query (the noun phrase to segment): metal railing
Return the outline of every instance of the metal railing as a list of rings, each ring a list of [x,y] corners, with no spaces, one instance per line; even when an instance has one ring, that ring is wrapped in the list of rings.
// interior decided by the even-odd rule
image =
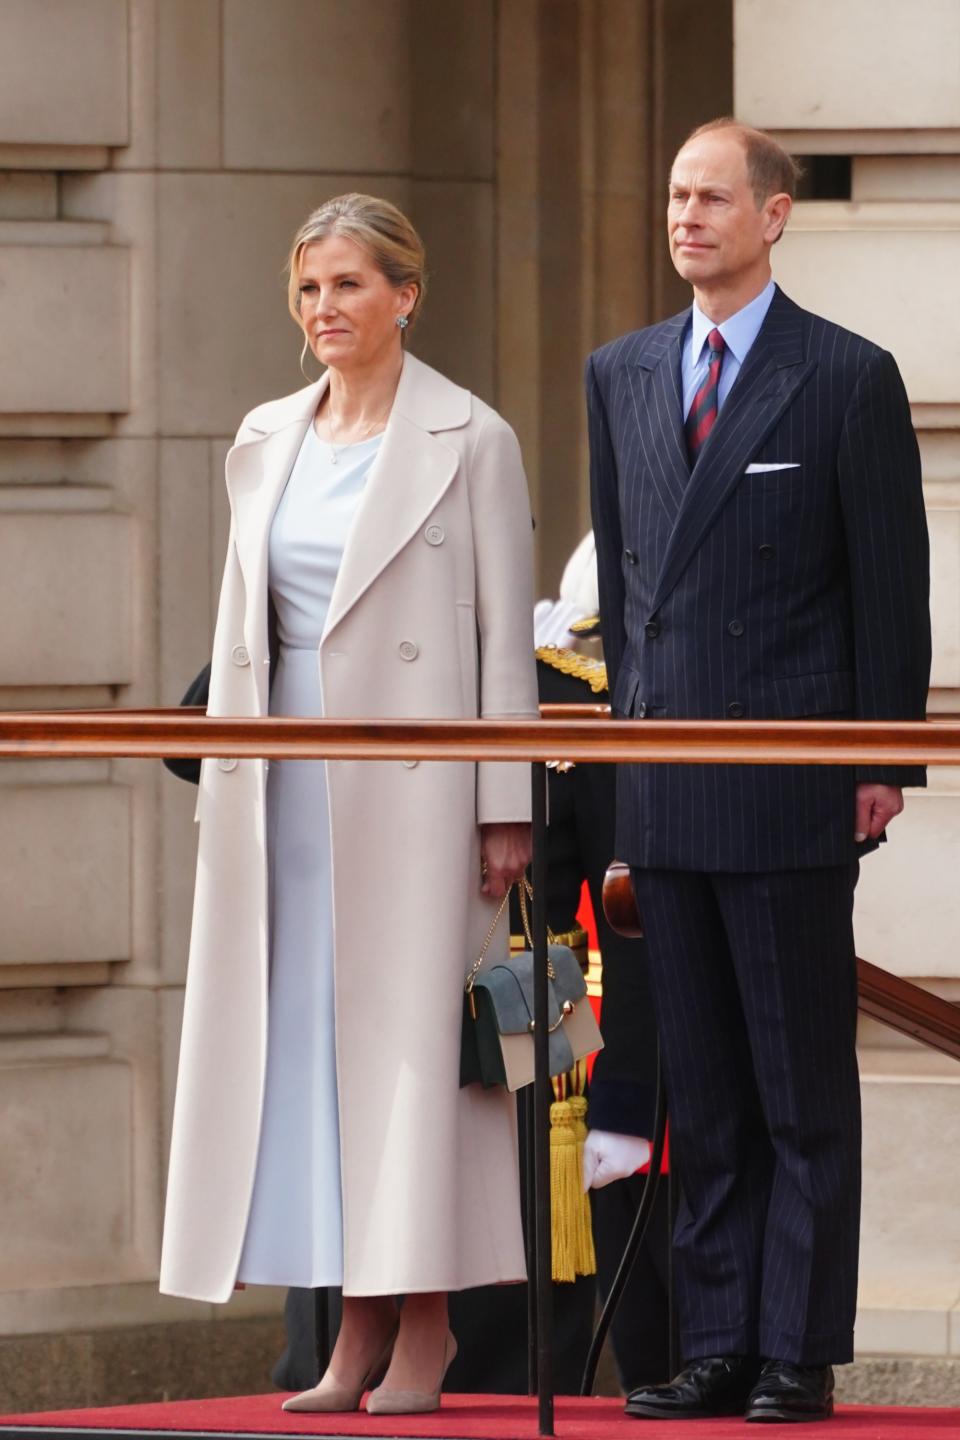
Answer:
[[[536,1077],[534,1087],[534,1225],[531,1300],[531,1380],[535,1371],[540,1435],[554,1434],[552,1357],[549,1162],[549,1107],[552,1097],[547,1056],[546,763],[553,760],[606,763],[960,765],[960,722],[756,721],[619,720],[566,717],[519,721],[458,721],[207,717],[182,710],[128,711],[0,712],[0,758],[177,757],[458,761],[513,761],[531,763],[534,841],[533,879],[534,999]],[[875,1004],[888,1010],[897,997],[881,985]]]

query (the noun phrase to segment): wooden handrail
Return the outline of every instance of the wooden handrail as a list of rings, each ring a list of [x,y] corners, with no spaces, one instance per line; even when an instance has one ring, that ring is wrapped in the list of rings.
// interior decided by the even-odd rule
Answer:
[[[205,717],[180,711],[116,711],[104,712],[10,712],[0,714],[0,758],[40,758],[92,756],[188,757],[211,756],[287,758],[547,761],[560,758],[577,762],[951,765],[960,765],[960,722],[935,722],[610,720],[396,720]]]
[[[232,757],[543,761],[560,758],[578,762],[855,764],[960,765],[960,721],[955,719],[914,722],[792,721],[630,721],[582,717],[585,712],[603,716],[605,706],[552,706],[561,717],[529,721],[366,720],[208,717],[197,709],[21,712],[0,713],[0,758],[219,756]],[[953,1005],[861,960],[859,974],[861,1009],[888,1025],[960,1060],[960,1015]],[[631,886],[614,872],[612,886],[605,886],[604,905],[613,928],[639,934]]]
[[[949,1001],[930,993],[913,983],[858,957],[858,987],[860,1011],[889,1027],[955,1059],[960,1060],[960,1009]]]
[[[960,1061],[960,1010],[950,1002],[928,992],[917,985],[858,957],[858,1006],[860,1011],[890,1028]],[[629,866],[616,860],[607,868],[603,888],[603,907],[606,918],[614,931],[631,938],[642,937],[642,921],[631,885]]]

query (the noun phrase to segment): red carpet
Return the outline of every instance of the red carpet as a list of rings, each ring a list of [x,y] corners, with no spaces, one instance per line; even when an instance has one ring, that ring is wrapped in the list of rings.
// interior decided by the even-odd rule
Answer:
[[[91,1440],[92,1434],[178,1433],[182,1435],[307,1436],[427,1437],[454,1437],[458,1440],[537,1440],[537,1409],[535,1399],[493,1396],[448,1396],[439,1412],[419,1417],[369,1417],[362,1411],[352,1415],[315,1416],[289,1415],[281,1411],[278,1393],[260,1396],[164,1403],[0,1417],[0,1435],[40,1439],[82,1432]],[[741,1419],[661,1423],[627,1419],[618,1400],[559,1397],[556,1402],[556,1434],[559,1440],[721,1440],[783,1434],[785,1430],[804,1440],[960,1440],[960,1410],[843,1406],[830,1422],[790,1426],[746,1427]]]

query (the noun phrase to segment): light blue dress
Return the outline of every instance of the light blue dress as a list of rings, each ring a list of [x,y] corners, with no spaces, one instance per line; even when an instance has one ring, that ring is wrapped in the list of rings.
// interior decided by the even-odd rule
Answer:
[[[242,1282],[311,1288],[342,1285],[343,1265],[340,1162],[334,1012],[334,972],[330,841],[326,770],[324,761],[283,761],[270,764],[267,795],[270,914],[270,966],[265,1097],[256,1176],[238,1278]],[[279,650],[270,696],[270,714],[312,717],[323,715],[318,649],[348,535],[382,436],[335,449],[319,440],[311,423],[275,514],[269,537],[269,589],[277,615]]]

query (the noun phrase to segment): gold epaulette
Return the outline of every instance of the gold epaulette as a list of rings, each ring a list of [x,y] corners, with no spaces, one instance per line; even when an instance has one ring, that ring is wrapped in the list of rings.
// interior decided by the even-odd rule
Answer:
[[[551,645],[536,648],[536,659],[563,673],[587,682],[592,692],[598,694],[606,691],[608,687],[606,668],[604,661],[583,656],[572,650]]]
[[[549,943],[566,946],[571,949],[583,953],[579,957],[582,969],[586,970],[588,965],[588,934],[582,927],[578,926],[568,932],[550,933],[549,938]],[[524,934],[510,934],[510,953],[520,953],[528,948],[528,942]]]
[[[571,634],[582,636],[591,636],[597,634],[600,628],[600,615],[596,614],[574,622],[568,627]]]

